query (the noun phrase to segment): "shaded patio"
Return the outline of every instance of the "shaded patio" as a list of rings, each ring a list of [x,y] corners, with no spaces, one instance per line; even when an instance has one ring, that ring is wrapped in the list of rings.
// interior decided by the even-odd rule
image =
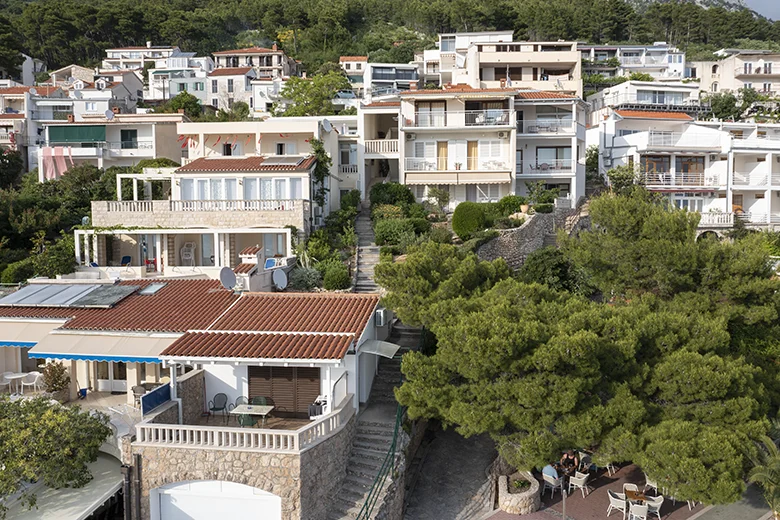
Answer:
[[[275,417],[272,412],[267,416],[264,426],[259,416],[257,418],[257,424],[251,428],[275,429],[284,430],[296,430],[313,422],[312,420],[296,418]],[[225,426],[233,428],[243,428],[238,422],[238,414],[227,414],[227,418],[218,412],[217,414],[209,416],[205,415],[201,416],[195,421],[190,420],[187,423],[194,426]]]

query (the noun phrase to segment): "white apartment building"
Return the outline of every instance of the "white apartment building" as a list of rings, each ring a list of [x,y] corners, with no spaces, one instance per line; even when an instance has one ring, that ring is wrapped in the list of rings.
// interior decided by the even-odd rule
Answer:
[[[339,64],[346,75],[355,92],[362,93],[364,86],[364,73],[368,65],[368,60],[367,56],[341,56],[339,59]]]
[[[181,52],[177,46],[153,46],[151,41],[147,41],[145,46],[134,46],[119,48],[112,48],[106,49],[106,56],[103,60],[100,68],[110,70],[143,70],[146,64],[150,62],[154,63],[161,59],[166,59]]]
[[[655,81],[679,81],[685,77],[686,64],[685,53],[675,47],[664,42],[656,42],[652,45],[599,45],[579,44],[577,49],[581,52],[583,74],[599,74],[607,77],[628,76],[632,73],[644,73],[653,77]]]
[[[164,59],[156,60],[154,68],[148,70],[147,85],[144,94],[144,100],[169,100],[185,90],[191,93],[205,92],[206,76],[216,67],[211,57],[197,57],[193,52],[179,52],[174,55]]]
[[[297,61],[287,56],[285,52],[275,44],[270,48],[257,47],[213,52],[217,68],[227,68],[250,67],[254,68],[256,78],[263,79],[286,78],[292,76],[300,75],[300,67]]]
[[[703,92],[715,93],[720,92],[736,92],[742,88],[752,88],[761,93],[771,95],[777,95],[780,91],[780,53],[774,53],[770,51],[734,50],[722,50],[721,54],[731,54],[719,61],[709,61],[691,62],[688,67],[687,74],[689,78],[698,80],[700,88]]]
[[[285,85],[286,81],[280,78],[274,79],[256,79],[251,81],[252,95],[251,111],[252,117],[266,117],[270,116],[275,102],[282,101],[280,94]]]
[[[402,91],[409,90],[412,85],[417,86],[419,79],[418,68],[417,64],[385,63],[365,63],[363,72],[362,85],[365,91],[367,98],[372,98],[377,96],[394,95]]]
[[[241,67],[227,67],[214,69],[207,77],[207,90],[205,95],[208,100],[208,104],[219,110],[229,111],[235,102],[243,102],[250,106],[250,112],[254,107],[252,80],[256,79],[256,71],[248,65]]]
[[[40,60],[33,58],[22,53],[21,56],[24,58],[16,73],[12,74],[8,71],[0,67],[0,88],[7,88],[22,85],[31,86],[35,84],[35,75],[46,70],[45,63]]]
[[[444,34],[439,35],[438,49],[424,51],[415,58],[420,68],[421,82],[425,84],[432,82],[439,85],[450,84],[467,84],[473,88],[495,88],[504,86],[549,91],[556,91],[582,96],[581,71],[581,57],[576,42],[512,42],[512,30],[491,32]]]

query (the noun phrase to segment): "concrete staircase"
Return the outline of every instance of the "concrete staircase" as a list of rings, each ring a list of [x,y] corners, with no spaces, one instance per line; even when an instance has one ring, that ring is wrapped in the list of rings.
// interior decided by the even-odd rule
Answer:
[[[552,233],[549,233],[544,236],[543,245],[543,247],[557,247],[557,238],[556,234]]]
[[[357,293],[375,293],[379,292],[379,287],[374,281],[374,268],[379,262],[379,247],[375,245],[372,224],[370,218],[370,208],[363,208],[356,220],[355,229],[358,236],[357,261],[357,279],[356,284],[353,290]]]

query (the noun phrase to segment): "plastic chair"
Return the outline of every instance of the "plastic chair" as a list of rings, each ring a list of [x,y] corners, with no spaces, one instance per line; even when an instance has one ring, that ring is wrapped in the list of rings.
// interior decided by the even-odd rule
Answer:
[[[585,474],[578,472],[576,472],[575,476],[569,478],[569,486],[568,493],[571,494],[573,489],[580,489],[582,493],[583,499],[586,496],[586,492],[589,493],[589,489],[587,485],[589,474]]]
[[[545,490],[550,489],[551,491],[551,498],[554,498],[554,493],[556,489],[560,489],[563,494],[562,481],[560,477],[558,479],[546,474],[543,474],[544,486],[542,493],[543,494]]]
[[[13,372],[8,371],[1,374],[0,375],[0,387],[4,386],[8,386],[10,392],[10,389],[11,381],[8,380],[6,376],[9,376],[13,374]]]
[[[210,413],[209,417],[207,419],[207,423],[210,418],[211,413],[222,412],[223,416],[227,417],[226,413],[227,409],[227,395],[223,393],[219,393],[215,395],[213,400],[208,402],[208,405]]]
[[[126,270],[130,270],[132,261],[131,256],[127,255],[126,255],[121,258],[120,262],[120,266],[126,268]]]
[[[627,491],[631,491],[638,492],[639,490],[637,485],[632,483],[624,483],[622,487],[624,493]]]
[[[647,504],[631,504],[629,511],[629,520],[647,520],[648,513],[648,509],[649,509]]]
[[[231,403],[228,406],[228,411],[229,411],[236,408],[241,405],[245,405],[249,404],[249,401],[247,397],[243,396],[238,396],[235,401],[235,404]]]
[[[251,415],[246,414],[242,414],[238,416],[238,422],[241,427],[252,427],[256,425],[257,421],[255,417]]]
[[[132,390],[134,397],[134,405],[140,406],[141,402],[141,398],[146,392],[146,388],[140,385],[132,386]]]
[[[609,505],[606,516],[610,516],[611,513],[615,510],[619,511],[623,513],[623,517],[625,520],[626,512],[626,504],[625,495],[617,493],[611,490],[608,490],[609,500]]]
[[[276,258],[267,258],[265,261],[264,268],[266,269],[270,269],[276,267],[277,263],[277,262]]]
[[[660,511],[662,505],[664,501],[664,496],[659,496],[654,498],[647,498],[646,503],[648,507],[648,514],[651,515],[655,514],[659,520],[661,520],[661,516]]]
[[[643,490],[648,490],[646,489],[650,488],[654,490],[657,495],[658,491],[658,487],[656,482],[652,480],[645,474],[644,474],[646,482],[645,483]]]
[[[27,386],[32,387],[35,392],[40,388],[42,376],[40,372],[29,372],[21,382],[21,386],[22,394],[24,393],[24,388]]]
[[[261,406],[265,406],[267,405],[267,401],[265,397],[260,396],[256,396],[252,398],[251,403],[253,405]]]

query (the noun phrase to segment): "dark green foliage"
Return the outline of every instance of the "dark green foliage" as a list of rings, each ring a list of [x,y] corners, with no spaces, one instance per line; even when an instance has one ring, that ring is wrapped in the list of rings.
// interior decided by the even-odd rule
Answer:
[[[336,114],[332,101],[339,90],[350,89],[350,84],[344,73],[331,71],[324,74],[314,76],[308,79],[293,77],[286,81],[284,87],[280,93],[280,98],[285,101],[275,102],[273,111],[276,116],[319,116]]]
[[[494,230],[486,230],[482,231],[479,231],[473,234],[471,238],[463,243],[462,248],[466,251],[476,252],[481,246],[499,236],[498,232]]]
[[[13,151],[9,149],[4,150],[0,147],[0,188],[7,189],[18,185],[21,179],[21,176],[24,170],[23,166],[24,164],[22,154],[17,151]]]
[[[408,187],[397,183],[391,182],[389,183],[383,183],[375,184],[371,189],[369,195],[369,199],[372,207],[379,204],[400,205],[404,203],[411,204],[415,202],[415,196]]]
[[[341,197],[340,204],[341,210],[345,210],[352,209],[356,210],[360,204],[361,200],[361,194],[359,190],[353,189]]]
[[[407,218],[426,218],[429,212],[428,212],[423,204],[418,203],[414,202],[415,203],[402,203],[401,206],[403,210],[404,214]]]
[[[8,264],[14,263],[24,259],[29,256],[29,251],[22,249],[12,249],[0,247],[0,274],[4,271]]]
[[[315,263],[313,267],[319,272],[322,278],[324,278],[325,274],[329,269],[343,265],[343,262],[339,258],[335,257],[330,257],[326,259]]]
[[[486,226],[485,219],[485,212],[482,205],[474,202],[461,202],[456,208],[453,215],[452,223],[453,231],[464,241],[469,239],[475,232],[484,230]]]
[[[35,274],[35,268],[32,257],[29,257],[22,260],[8,264],[0,275],[0,282],[7,284],[11,284],[24,282],[30,278]]]
[[[532,207],[536,213],[540,213],[545,214],[552,213],[554,210],[554,204],[550,203],[544,203],[540,204],[536,204]]]
[[[291,289],[306,291],[319,287],[322,282],[322,277],[317,269],[298,266],[291,271],[289,280]]]
[[[424,218],[409,218],[407,222],[410,222],[413,227],[414,232],[419,235],[426,233],[431,230],[431,223]]]
[[[498,201],[497,206],[501,215],[505,217],[521,211],[521,206],[527,203],[526,197],[515,195],[507,195]]]
[[[323,277],[323,288],[327,290],[341,290],[349,288],[351,285],[351,281],[348,267],[341,262],[338,264],[334,264],[328,267]]]
[[[31,255],[36,275],[46,277],[53,278],[58,275],[67,274],[74,272],[76,267],[75,256],[75,244],[73,235],[63,233],[59,239],[53,242],[45,240],[44,232],[40,232],[33,242],[33,248]]]
[[[627,165],[621,165],[611,169],[607,172],[607,176],[611,188],[615,193],[622,194],[628,194],[636,186],[640,184],[640,181],[638,173],[633,166]]]
[[[184,114],[191,119],[198,119],[202,113],[202,108],[199,99],[195,96],[185,91],[179,93],[174,97],[153,110],[156,113],[176,113],[180,110],[184,110]]]
[[[377,221],[374,226],[375,242],[378,246],[399,244],[403,236],[410,234],[414,235],[415,231],[415,227],[411,219],[388,219]]]
[[[493,227],[497,229],[511,229],[519,227],[525,222],[525,218],[520,218],[500,217],[493,222]]]
[[[546,285],[552,289],[560,291],[582,292],[582,277],[572,262],[567,258],[563,252],[553,247],[546,247],[532,252],[526,259],[517,275],[518,280],[527,283],[537,283]]]
[[[322,261],[330,257],[333,253],[333,249],[331,245],[330,238],[324,228],[311,233],[306,244],[306,249],[310,257],[315,260]]]
[[[428,233],[427,238],[431,241],[442,244],[451,244],[452,242],[453,235],[451,231],[445,227],[433,227]]]

